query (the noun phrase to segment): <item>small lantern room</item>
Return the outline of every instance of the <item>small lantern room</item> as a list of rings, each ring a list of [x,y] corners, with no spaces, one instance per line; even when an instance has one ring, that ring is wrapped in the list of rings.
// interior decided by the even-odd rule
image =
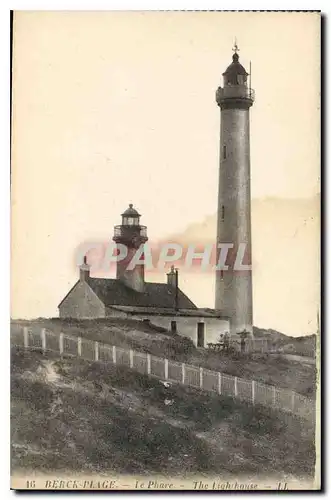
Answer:
[[[121,214],[122,218],[122,226],[131,226],[129,227],[135,226],[139,226],[140,224],[140,216],[141,216],[133,206],[132,204],[129,204],[129,207],[126,211]]]

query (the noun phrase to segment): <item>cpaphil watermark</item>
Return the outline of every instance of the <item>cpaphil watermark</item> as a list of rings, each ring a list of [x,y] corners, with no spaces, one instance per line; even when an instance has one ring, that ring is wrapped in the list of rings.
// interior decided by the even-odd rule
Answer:
[[[101,272],[106,273],[113,270],[118,264],[128,271],[132,271],[139,266],[144,266],[145,272],[163,272],[171,266],[179,267],[187,271],[218,272],[224,273],[228,271],[241,273],[248,272],[252,270],[249,248],[246,243],[223,243],[202,245],[194,244],[183,245],[175,242],[165,242],[157,244],[145,243],[133,248],[120,243],[110,242],[105,243],[94,241],[81,244],[75,254],[75,265],[80,266],[86,256],[91,272]]]

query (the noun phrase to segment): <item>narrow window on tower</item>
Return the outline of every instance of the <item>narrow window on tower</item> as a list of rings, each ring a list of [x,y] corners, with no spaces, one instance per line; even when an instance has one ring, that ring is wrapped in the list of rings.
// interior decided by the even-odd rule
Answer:
[[[223,159],[226,159],[226,145],[224,145],[223,148]]]
[[[221,207],[221,221],[224,222],[225,214],[225,208],[223,204]]]

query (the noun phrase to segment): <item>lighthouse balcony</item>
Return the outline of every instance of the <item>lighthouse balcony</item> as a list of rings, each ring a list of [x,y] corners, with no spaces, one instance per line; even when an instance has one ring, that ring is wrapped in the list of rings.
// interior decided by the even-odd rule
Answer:
[[[147,241],[147,228],[146,226],[138,225],[140,226],[131,225],[125,226],[127,225],[118,225],[114,227],[114,236],[113,238],[116,242],[117,238],[119,240],[125,240],[129,239],[130,240],[133,238],[138,238],[144,241]]]
[[[255,94],[254,90],[244,85],[226,85],[226,86],[218,88],[216,94],[216,100],[219,105],[221,101],[229,99],[246,99],[253,102],[255,98]]]

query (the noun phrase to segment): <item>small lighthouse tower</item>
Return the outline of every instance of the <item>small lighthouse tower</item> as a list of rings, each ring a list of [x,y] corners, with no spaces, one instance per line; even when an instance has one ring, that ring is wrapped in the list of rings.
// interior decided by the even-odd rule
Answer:
[[[127,249],[127,254],[126,258],[117,262],[117,269],[116,278],[123,281],[127,286],[139,292],[144,292],[144,264],[135,265],[133,269],[127,269],[128,264],[129,264],[139,248],[148,240],[146,226],[140,225],[140,218],[141,216],[131,203],[128,209],[121,214],[122,218],[122,224],[114,227],[114,234],[113,239],[116,243],[124,245]],[[139,259],[141,261],[143,257]]]
[[[238,48],[235,42],[232,62],[223,74],[223,87],[219,87],[216,94],[216,101],[221,110],[220,157],[218,203],[217,244],[232,244],[233,248],[228,251],[229,258],[226,262],[228,269],[216,270],[216,286],[215,309],[221,309],[231,317],[231,333],[238,333],[244,330],[252,332],[253,323],[252,296],[251,247],[251,200],[250,177],[250,129],[249,112],[254,100],[254,93],[247,81],[248,74],[243,66],[239,62]],[[243,264],[238,270],[238,261]]]

